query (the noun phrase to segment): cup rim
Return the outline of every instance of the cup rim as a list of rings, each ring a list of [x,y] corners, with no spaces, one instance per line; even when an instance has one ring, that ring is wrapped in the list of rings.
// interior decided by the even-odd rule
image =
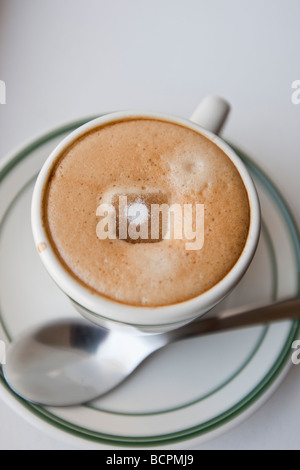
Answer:
[[[56,284],[70,299],[97,318],[134,326],[159,326],[178,323],[192,319],[202,312],[208,311],[228,294],[245,274],[255,254],[259,239],[261,219],[259,198],[253,181],[245,165],[232,148],[218,136],[207,130],[191,120],[164,113],[133,111],[121,111],[107,114],[84,124],[64,138],[51,153],[44,164],[37,179],[32,197],[31,216],[33,237],[42,262],[44,266]],[[225,277],[207,291],[195,297],[177,303],[160,306],[141,306],[125,304],[101,295],[92,291],[69,273],[60,261],[52,246],[42,220],[42,201],[45,187],[50,173],[56,161],[63,152],[76,140],[92,130],[111,123],[131,119],[156,119],[180,125],[195,131],[207,138],[220,148],[230,159],[237,169],[247,191],[250,209],[250,224],[248,236],[243,250],[238,260]]]

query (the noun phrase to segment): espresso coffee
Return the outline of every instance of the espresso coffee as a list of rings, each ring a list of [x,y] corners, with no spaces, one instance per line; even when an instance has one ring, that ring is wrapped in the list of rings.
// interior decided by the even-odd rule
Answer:
[[[124,304],[147,306],[163,306],[181,302],[195,297],[205,292],[223,279],[236,263],[242,253],[248,235],[250,222],[250,210],[247,192],[236,167],[219,147],[201,134],[178,124],[152,119],[135,118],[104,125],[80,137],[59,156],[49,175],[43,197],[43,221],[51,244],[63,265],[74,277],[97,295],[104,296]],[[181,239],[174,237],[174,233],[167,237],[160,218],[156,237],[151,237],[151,207],[174,206],[202,207],[204,212],[203,241],[199,249],[187,248],[187,240],[184,234]],[[129,226],[131,209],[138,209],[139,220],[135,220],[138,233],[144,223],[148,231],[148,237],[121,236],[119,202],[125,196],[127,204],[125,235]],[[115,210],[115,237],[99,236],[99,225],[104,219],[104,213],[98,212],[102,204]]]

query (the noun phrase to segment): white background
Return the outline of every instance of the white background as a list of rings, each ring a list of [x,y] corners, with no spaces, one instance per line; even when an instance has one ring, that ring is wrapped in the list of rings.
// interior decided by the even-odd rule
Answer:
[[[300,221],[299,187],[300,165],[300,105],[291,104],[292,82],[300,78],[300,0],[25,0],[0,0],[0,79],[5,81],[7,86],[7,105],[0,105],[0,159],[16,147],[41,133],[68,121],[108,111],[132,108],[166,112],[189,117],[202,97],[211,92],[220,94],[232,103],[233,110],[223,135],[247,151],[269,175],[280,189],[295,214],[296,221]],[[300,369],[294,366],[282,385],[264,407],[238,428],[200,448],[203,449],[300,449],[299,427],[300,411],[299,395],[300,383]],[[50,438],[31,426],[0,401],[0,449],[69,449],[65,445]]]

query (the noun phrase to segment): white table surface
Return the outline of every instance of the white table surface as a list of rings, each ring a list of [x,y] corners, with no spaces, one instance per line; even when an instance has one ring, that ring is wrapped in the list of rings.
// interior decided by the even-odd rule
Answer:
[[[270,176],[283,193],[299,224],[300,218],[299,189],[300,163],[300,105],[291,104],[292,82],[300,78],[300,0],[65,0],[0,0],[0,79],[7,83],[7,105],[0,105],[0,159],[24,142],[67,121],[107,111],[132,108],[166,112],[188,117],[202,97],[211,92],[220,94],[232,102],[233,110],[223,135],[246,150]],[[238,428],[204,445],[199,449],[300,449],[299,414],[300,367],[293,366],[284,382],[264,406]],[[71,449],[63,443],[56,441],[36,429],[0,401],[0,449]]]

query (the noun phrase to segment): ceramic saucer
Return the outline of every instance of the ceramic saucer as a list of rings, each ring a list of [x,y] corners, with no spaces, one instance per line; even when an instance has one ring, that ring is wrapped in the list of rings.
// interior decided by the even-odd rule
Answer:
[[[284,377],[291,362],[291,344],[298,337],[298,321],[287,322],[212,335],[174,344],[150,358],[127,382],[107,396],[85,406],[68,408],[46,408],[30,404],[15,395],[7,386],[0,371],[0,396],[25,418],[33,424],[56,438],[80,447],[99,448],[193,448],[235,426],[255,411],[274,391]],[[8,344],[14,337],[29,328],[56,318],[78,315],[44,270],[33,243],[30,224],[30,203],[36,177],[45,159],[63,137],[88,120],[83,120],[58,129],[38,139],[5,160],[0,169],[0,339]],[[276,188],[253,161],[236,149],[252,174],[257,186],[262,206],[263,224],[261,240],[254,262],[242,282],[219,308],[223,308],[279,299],[299,292],[300,250],[299,236],[290,211]]]

